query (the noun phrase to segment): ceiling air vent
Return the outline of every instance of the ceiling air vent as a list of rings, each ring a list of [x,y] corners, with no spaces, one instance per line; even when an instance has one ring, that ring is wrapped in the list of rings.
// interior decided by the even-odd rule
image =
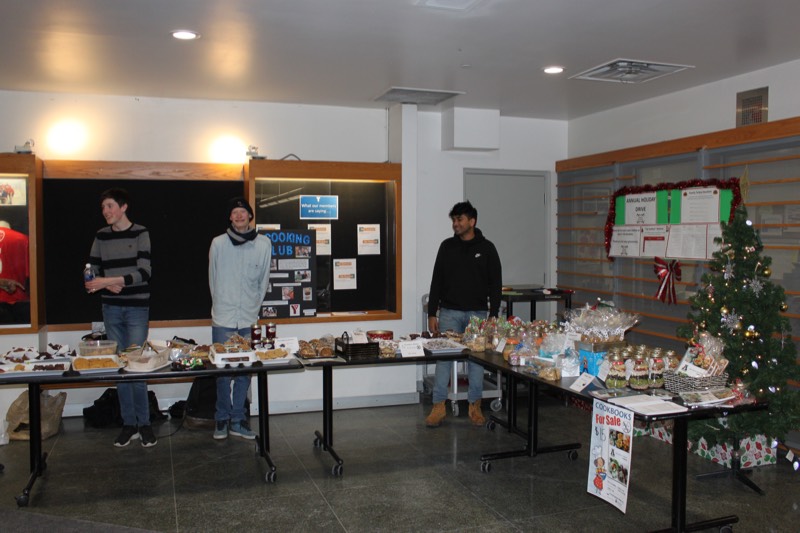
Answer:
[[[399,87],[392,87],[382,95],[376,98],[375,101],[379,101],[395,103],[425,105],[437,105],[446,100],[465,93],[463,92],[420,89]]]
[[[736,123],[736,127],[745,126],[755,124],[764,123],[768,121],[768,87],[761,88],[737,93]]]
[[[625,59],[617,59],[597,66],[570,77],[570,79],[578,79],[624,83],[642,83],[687,69],[695,67],[689,65],[667,64],[648,61]]]

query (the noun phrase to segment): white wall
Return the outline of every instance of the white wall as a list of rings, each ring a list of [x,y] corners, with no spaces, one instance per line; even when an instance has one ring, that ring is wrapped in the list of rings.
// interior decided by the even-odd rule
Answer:
[[[800,116],[800,100],[797,96],[797,88],[800,81],[800,59],[728,79],[575,119],[569,122],[569,158],[631,147],[733,128],[736,126],[736,93],[769,86],[769,121]]]
[[[35,150],[41,159],[209,162],[208,145],[217,135],[232,135],[259,147],[260,154],[277,159],[291,152],[306,160],[383,162],[389,159],[389,112],[380,110],[260,103],[226,102],[10,92],[0,91],[0,116],[4,116],[0,134],[0,150],[9,150],[31,137],[36,141]],[[279,325],[279,335],[308,339],[330,333],[336,335],[356,329],[390,329],[399,335],[421,330],[420,297],[428,290],[434,257],[440,241],[451,233],[446,214],[452,205],[463,198],[463,171],[464,167],[523,170],[553,170],[555,160],[566,158],[566,122],[501,118],[501,149],[492,153],[442,152],[439,112],[418,113],[414,105],[391,110],[399,123],[400,143],[391,143],[403,162],[403,263],[402,320],[394,321]],[[334,394],[337,405],[345,407],[416,401],[417,370],[412,366],[336,370]],[[321,373],[309,372],[269,377],[271,412],[314,410],[321,408]],[[54,122],[69,118],[83,121],[89,130],[89,144],[81,151],[67,155],[56,153],[47,143],[48,130]],[[0,352],[15,346],[42,346],[45,341],[75,345],[84,331],[52,333],[40,335],[0,336]],[[174,335],[210,342],[210,327],[151,329],[151,338],[170,338]],[[69,390],[66,416],[81,415],[81,409],[100,395],[100,389]],[[188,385],[159,385],[155,389],[163,408],[186,396]],[[0,387],[0,413],[5,413],[10,402],[23,390],[19,387]]]
[[[567,124],[562,121],[527,119],[500,117],[500,150],[487,152],[441,151],[441,114],[432,112],[419,113],[419,165],[417,211],[421,215],[417,233],[418,303],[424,294],[428,292],[436,253],[442,240],[453,235],[448,214],[454,204],[464,199],[464,168],[477,168],[516,170],[545,171],[552,173],[549,180],[550,214],[551,228],[555,228],[555,162],[566,157]],[[555,280],[555,234],[551,240],[551,262],[549,279]],[[509,224],[515,224],[514,217],[509,215]]]

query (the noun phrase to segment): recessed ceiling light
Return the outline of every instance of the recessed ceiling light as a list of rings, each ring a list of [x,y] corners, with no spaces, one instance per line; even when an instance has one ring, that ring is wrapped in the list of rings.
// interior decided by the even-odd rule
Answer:
[[[175,39],[184,40],[194,40],[199,38],[200,34],[194,31],[190,30],[174,30],[171,34]]]
[[[559,74],[563,72],[564,71],[564,67],[553,65],[555,66],[549,66],[544,68],[543,71],[548,74]]]

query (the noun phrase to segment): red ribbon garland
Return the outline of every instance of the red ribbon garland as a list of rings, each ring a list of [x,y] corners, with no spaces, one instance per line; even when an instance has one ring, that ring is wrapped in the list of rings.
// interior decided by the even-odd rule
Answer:
[[[660,281],[660,285],[655,297],[668,304],[674,304],[677,300],[675,286],[675,281],[681,281],[681,266],[679,261],[675,260],[668,261],[662,258],[654,257],[654,270]]]

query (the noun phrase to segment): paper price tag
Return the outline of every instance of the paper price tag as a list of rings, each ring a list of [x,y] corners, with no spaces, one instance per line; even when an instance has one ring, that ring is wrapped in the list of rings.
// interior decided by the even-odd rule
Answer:
[[[581,334],[576,332],[571,332],[566,335],[565,343],[562,348],[562,352],[565,353],[569,350],[575,350],[575,341],[581,341]]]
[[[506,339],[504,338],[500,340],[500,341],[495,349],[496,352],[501,353],[502,353],[506,344]]]
[[[274,341],[274,348],[282,348],[286,350],[289,354],[296,354],[299,350],[299,342],[297,337],[287,337],[283,338],[276,338]]]
[[[352,337],[351,342],[357,344],[367,343],[368,339],[366,333],[361,331],[357,331],[355,332],[354,332]]]
[[[604,359],[600,366],[597,377],[604,382],[607,378],[610,367],[610,362]]]
[[[587,373],[582,373],[573,383],[570,387],[571,390],[580,391],[584,390],[592,381],[594,378],[591,374]]]
[[[425,355],[422,343],[419,341],[404,341],[399,343],[399,347],[401,352],[401,357],[422,357]]]

